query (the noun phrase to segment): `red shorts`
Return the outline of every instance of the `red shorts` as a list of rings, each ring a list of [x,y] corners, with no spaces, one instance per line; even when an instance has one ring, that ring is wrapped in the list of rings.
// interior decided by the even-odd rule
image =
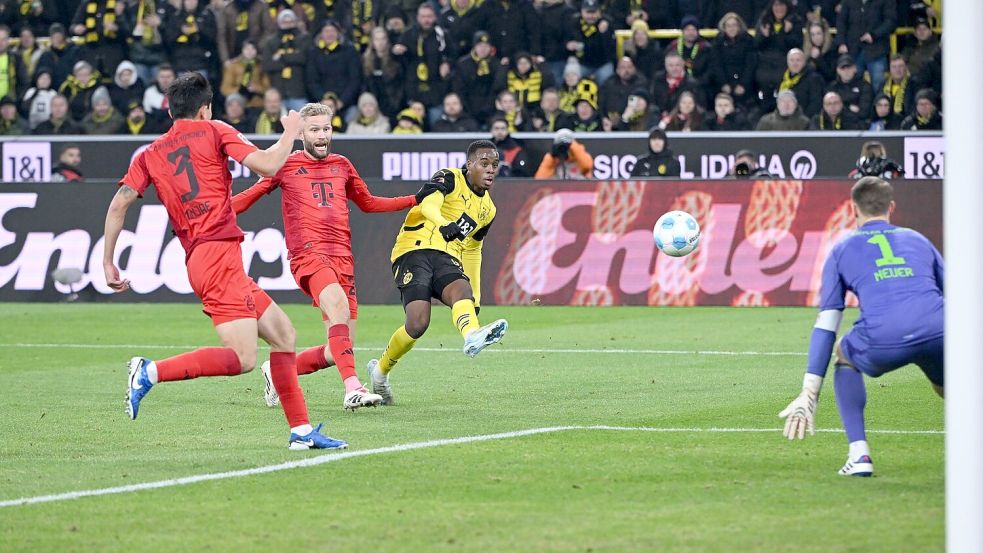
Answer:
[[[204,307],[203,312],[211,318],[214,325],[241,319],[258,319],[272,303],[272,299],[244,271],[240,242],[233,240],[203,242],[196,246],[187,260],[187,269],[189,280],[194,291],[201,300]]]
[[[354,276],[354,259],[350,256],[333,256],[311,253],[291,259],[291,271],[300,289],[313,300],[313,305],[319,307],[319,297],[321,293],[328,285],[336,283],[341,286],[348,300],[350,316],[352,320],[357,319],[358,308]],[[322,309],[322,319],[327,320],[326,316]]]

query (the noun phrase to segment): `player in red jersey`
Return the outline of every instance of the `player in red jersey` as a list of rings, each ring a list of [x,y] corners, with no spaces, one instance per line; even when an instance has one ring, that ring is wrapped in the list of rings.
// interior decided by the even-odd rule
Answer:
[[[285,313],[244,272],[240,245],[243,235],[237,225],[231,201],[231,176],[228,170],[229,156],[262,175],[274,174],[285,162],[300,127],[300,114],[292,112],[281,120],[285,130],[277,143],[266,150],[259,150],[228,124],[211,120],[212,92],[205,77],[193,72],[176,80],[167,91],[170,112],[175,121],[173,127],[138,155],[121,181],[107,213],[105,232],[104,268],[108,285],[118,293],[130,288],[129,281],[121,278],[115,262],[116,247],[127,209],[153,184],[185,251],[189,281],[211,319],[224,347],[204,348],[157,361],[135,356],[129,363],[126,409],[131,419],[136,419],[141,401],[156,383],[207,376],[232,376],[251,371],[255,364],[257,335],[271,344],[271,369],[291,431],[287,446],[293,450],[346,448],[346,442],[326,437],[310,425],[303,393],[297,381],[294,329]]]
[[[308,349],[297,356],[298,374],[308,374],[336,364],[346,389],[342,408],[354,410],[360,407],[378,405],[384,398],[365,389],[356,374],[353,350],[357,312],[357,303],[348,201],[353,201],[363,212],[385,212],[406,209],[418,204],[415,196],[388,198],[373,196],[350,161],[342,155],[330,153],[333,112],[326,105],[310,103],[301,109],[303,150],[294,151],[273,178],[263,178],[250,188],[233,197],[233,207],[237,214],[245,211],[264,195],[279,187],[282,193],[282,211],[291,271],[301,290],[312,298],[314,305],[320,308],[326,328],[327,344]],[[277,385],[266,377],[265,400],[270,407],[277,405]],[[269,364],[263,363],[264,376],[268,374]]]

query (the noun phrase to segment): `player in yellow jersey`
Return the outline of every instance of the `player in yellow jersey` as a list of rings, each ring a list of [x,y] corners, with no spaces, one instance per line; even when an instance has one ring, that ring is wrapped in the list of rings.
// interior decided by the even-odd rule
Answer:
[[[477,313],[480,302],[480,272],[482,243],[495,217],[496,209],[490,193],[500,162],[497,147],[487,139],[470,143],[465,167],[461,169],[441,169],[429,180],[428,187],[433,190],[417,205],[408,212],[392,253],[394,279],[400,291],[405,313],[405,322],[392,336],[382,357],[369,361],[368,368],[374,392],[383,397],[383,404],[394,404],[388,376],[395,363],[410,350],[428,328],[431,314],[431,298],[436,298],[451,308],[453,321],[464,340],[464,353],[472,358],[486,347],[500,341],[508,329],[507,321],[501,319],[479,328]]]

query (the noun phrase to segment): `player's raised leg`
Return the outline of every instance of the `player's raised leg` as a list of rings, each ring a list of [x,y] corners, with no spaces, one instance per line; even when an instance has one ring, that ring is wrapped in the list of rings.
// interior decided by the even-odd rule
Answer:
[[[462,278],[447,284],[442,291],[441,298],[443,302],[451,307],[453,322],[464,339],[464,353],[470,357],[474,357],[488,346],[498,342],[503,338],[508,328],[507,320],[501,319],[480,328],[473,298],[472,290],[469,282]]]
[[[296,368],[296,356],[294,352],[295,331],[288,318],[278,305],[271,303],[258,320],[258,334],[271,346],[270,363],[270,377],[279,395],[281,404],[291,430],[288,447],[293,450],[320,449],[341,449],[347,447],[346,442],[330,438],[320,433],[321,424],[316,428],[311,428],[303,392],[298,383]]]
[[[374,392],[382,397],[384,405],[391,405],[395,404],[389,380],[389,373],[397,362],[414,347],[415,343],[426,331],[429,325],[431,313],[431,303],[429,299],[429,289],[422,290],[414,296],[412,291],[403,291],[404,298],[426,296],[428,299],[414,299],[405,304],[405,320],[404,325],[398,328],[391,337],[383,354],[378,360],[372,359],[367,366]]]

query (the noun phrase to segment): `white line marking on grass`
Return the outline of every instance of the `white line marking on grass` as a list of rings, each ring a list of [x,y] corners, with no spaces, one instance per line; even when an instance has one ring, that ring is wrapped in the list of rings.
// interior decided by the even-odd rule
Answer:
[[[782,429],[774,428],[666,428],[593,425],[589,426],[559,426],[538,428],[501,433],[424,441],[364,450],[322,454],[317,456],[278,464],[225,472],[205,474],[122,486],[29,497],[0,501],[0,508],[70,500],[89,497],[118,494],[172,487],[208,481],[243,477],[315,466],[358,457],[428,448],[514,438],[532,435],[576,430],[625,431],[663,433],[779,433]],[[945,435],[943,430],[868,430],[869,433],[916,435]],[[820,429],[816,432],[842,432],[837,429]]]
[[[672,350],[616,348],[605,349],[591,348],[491,348],[483,351],[491,353],[563,353],[586,354],[632,354],[655,355],[696,355],[719,356],[807,356],[806,352],[759,351]],[[63,348],[86,349],[123,349],[136,350],[145,349],[192,350],[203,346],[199,345],[128,344],[90,344],[68,343],[0,343],[0,347],[25,348]],[[455,348],[414,347],[414,351],[460,353],[460,348]],[[355,351],[384,351],[382,347],[358,347]]]

